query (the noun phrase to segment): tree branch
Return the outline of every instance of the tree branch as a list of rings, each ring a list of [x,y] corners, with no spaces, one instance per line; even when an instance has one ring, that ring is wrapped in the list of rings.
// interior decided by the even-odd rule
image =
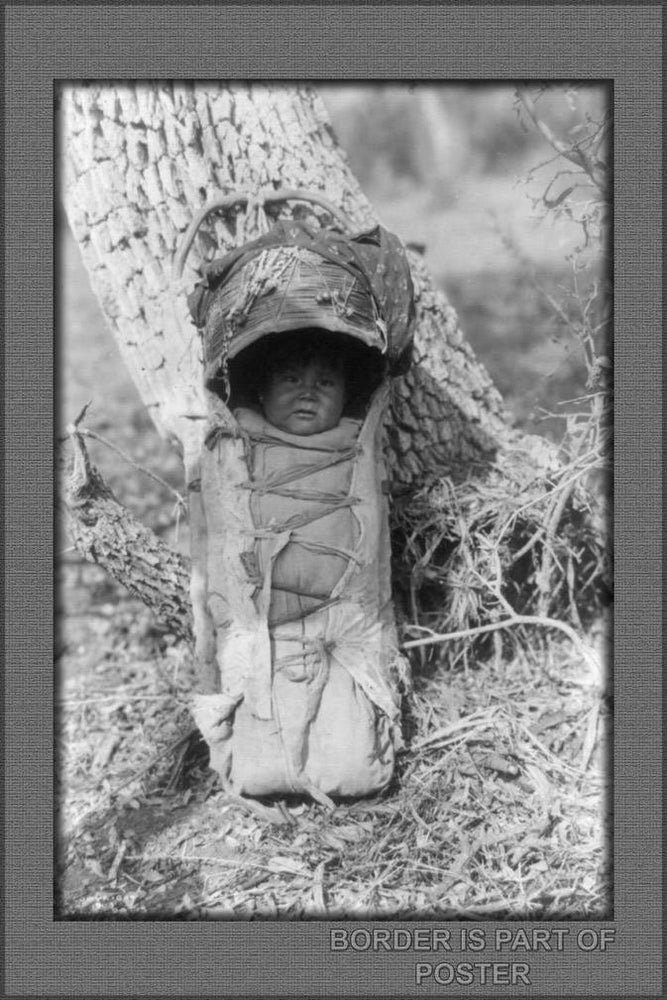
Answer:
[[[187,559],[164,544],[152,530],[142,524],[119,502],[90,461],[81,432],[75,427],[82,414],[68,429],[73,452],[71,467],[63,498],[68,517],[68,528],[75,547],[87,560],[97,563],[151,609],[159,620],[166,624],[175,635],[189,642],[193,641],[193,626],[189,595],[190,563]]]
[[[580,168],[590,179],[602,194],[607,198],[606,183],[606,171],[602,172],[579,144],[568,144],[558,137],[538,114],[535,103],[525,87],[517,87],[517,94],[526,112],[538,130],[551,147],[560,155]]]
[[[411,640],[402,644],[401,648],[405,650],[422,647],[452,640],[470,637],[513,626],[528,625],[534,625],[563,632],[569,639],[588,664],[599,670],[599,664],[593,652],[581,639],[572,627],[560,620],[544,616],[522,615],[514,614],[504,620],[484,625],[448,633],[438,634],[419,639]]]

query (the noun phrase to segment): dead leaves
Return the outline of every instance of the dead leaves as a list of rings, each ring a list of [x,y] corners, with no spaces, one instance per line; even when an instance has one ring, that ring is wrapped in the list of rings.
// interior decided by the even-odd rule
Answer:
[[[113,754],[120,744],[121,740],[120,734],[116,731],[114,731],[106,734],[98,745],[93,757],[91,767],[93,772],[100,774],[109,762]]]

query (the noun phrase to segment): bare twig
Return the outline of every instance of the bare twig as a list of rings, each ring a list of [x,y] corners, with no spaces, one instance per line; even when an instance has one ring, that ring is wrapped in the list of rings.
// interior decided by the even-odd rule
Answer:
[[[592,651],[588,649],[574,630],[567,623],[544,616],[520,615],[514,615],[501,621],[458,631],[446,633],[409,641],[402,644],[401,649],[410,649],[482,634],[504,628],[524,625],[537,626],[561,631],[568,637],[587,662],[597,667],[597,661]]]
[[[179,701],[172,694],[158,695],[136,695],[127,697],[119,694],[104,696],[97,696],[83,699],[69,698],[60,698],[56,699],[56,703],[60,705],[77,706],[92,705],[104,702],[116,702],[119,706],[138,701]],[[187,701],[183,700],[182,704],[186,705]]]
[[[517,94],[526,112],[538,130],[551,147],[561,156],[581,168],[605,198],[607,197],[606,172],[602,170],[583,148],[584,143],[573,142],[568,144],[558,137],[543,119],[539,115],[534,101],[525,87],[517,87]]]
[[[87,408],[88,404],[78,419],[67,428],[70,434],[76,433],[80,435],[97,441],[104,445],[117,454],[131,466],[157,483],[170,493],[176,500],[177,507],[184,511],[186,507],[186,502],[183,496],[158,475],[135,461],[119,447],[103,436],[89,429],[78,427],[78,421]]]
[[[143,767],[129,776],[115,787],[110,793],[112,797],[117,796],[120,791],[127,786],[137,781],[143,777],[149,772],[163,759],[173,753],[178,751],[184,744],[187,745],[194,734],[198,732],[194,727],[190,731],[152,756],[148,763]]]

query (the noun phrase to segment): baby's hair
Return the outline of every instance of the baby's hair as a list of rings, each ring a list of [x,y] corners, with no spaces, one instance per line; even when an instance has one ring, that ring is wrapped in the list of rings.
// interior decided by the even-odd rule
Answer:
[[[263,337],[230,363],[230,377],[232,388],[232,405],[258,405],[259,397],[265,390],[271,375],[293,364],[303,365],[315,361],[327,364],[342,375],[345,383],[346,415],[358,417],[362,415],[371,394],[379,383],[387,366],[379,352],[346,335],[317,328],[306,328]]]
[[[313,362],[324,364],[342,376],[347,387],[348,375],[345,353],[341,348],[341,338],[324,331],[316,330],[302,330],[275,338],[274,344],[269,341],[257,378],[257,390],[261,393],[267,386],[272,376],[279,373],[292,366],[305,366]]]

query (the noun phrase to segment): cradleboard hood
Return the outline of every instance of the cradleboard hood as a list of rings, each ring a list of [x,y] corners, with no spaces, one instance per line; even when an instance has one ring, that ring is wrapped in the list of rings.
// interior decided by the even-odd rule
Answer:
[[[224,363],[264,336],[293,329],[318,328],[347,335],[378,351],[386,359],[392,375],[404,373],[410,365],[414,316],[413,286],[404,247],[396,236],[380,226],[348,237],[332,229],[318,229],[303,221],[280,221],[267,233],[206,266],[203,277],[187,300],[194,320],[204,337],[206,382],[215,379]]]

